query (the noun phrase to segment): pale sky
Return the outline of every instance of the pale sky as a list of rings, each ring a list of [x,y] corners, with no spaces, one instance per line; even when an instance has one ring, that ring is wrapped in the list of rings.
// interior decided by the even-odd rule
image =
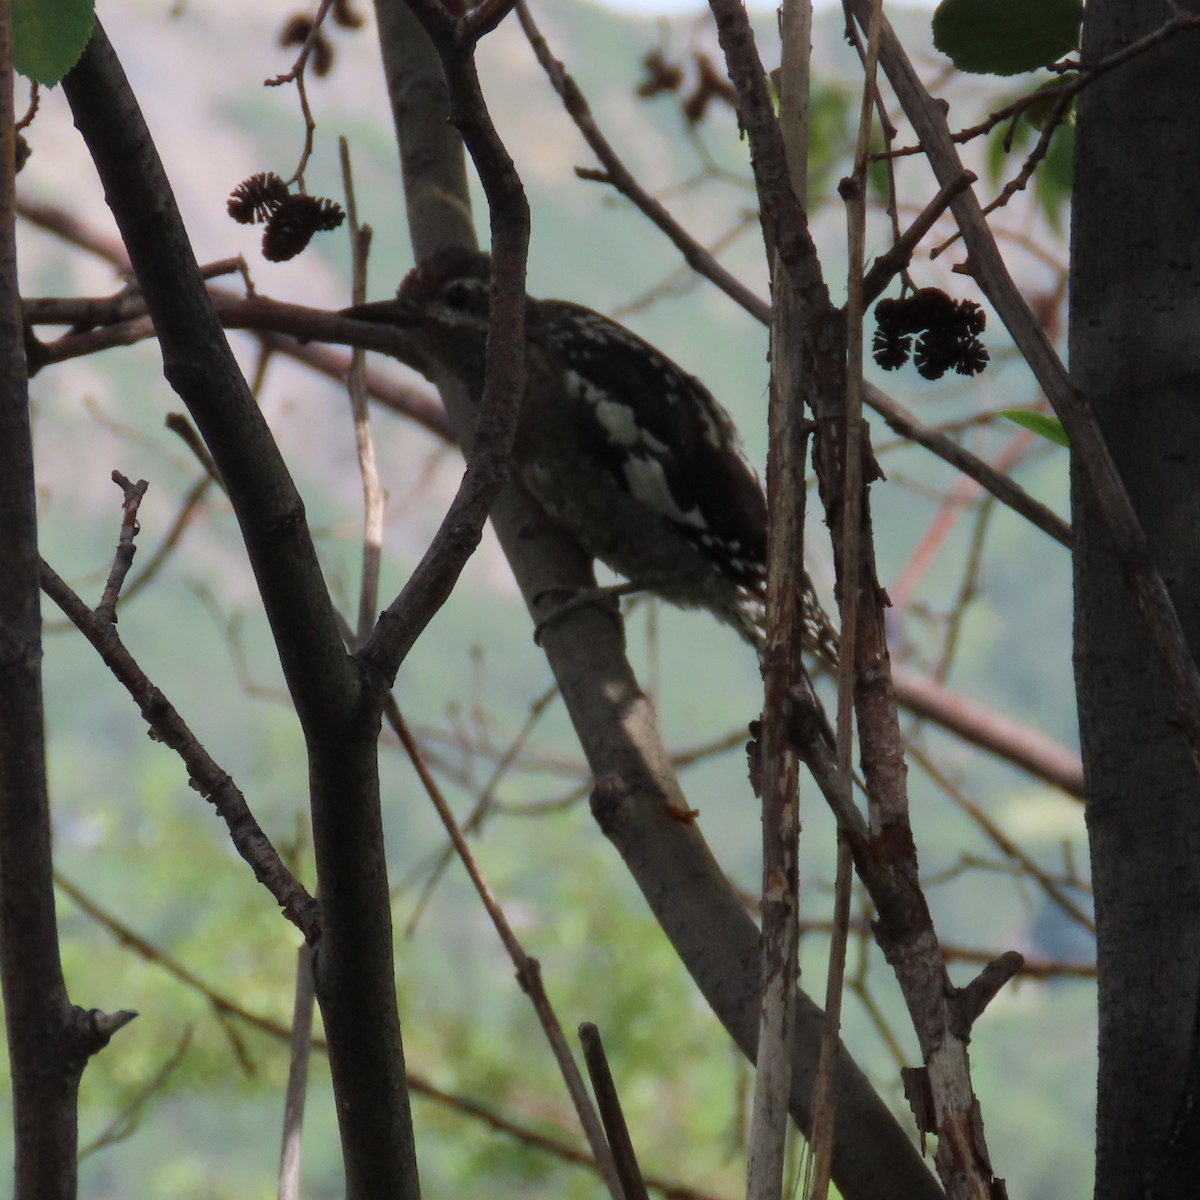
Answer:
[[[704,0],[597,0],[598,3],[615,10],[643,15],[660,15],[693,12],[704,6]],[[815,7],[826,7],[840,0],[815,0]],[[757,4],[752,1],[751,7],[768,7],[774,0],[760,0]]]
[[[614,10],[645,15],[661,15],[694,12],[704,6],[704,0],[595,0],[601,4]],[[891,0],[891,7],[915,7],[932,8],[935,0]],[[767,9],[777,7],[777,0],[750,0],[750,7]],[[814,8],[819,9],[829,8],[840,4],[840,0],[814,0]]]

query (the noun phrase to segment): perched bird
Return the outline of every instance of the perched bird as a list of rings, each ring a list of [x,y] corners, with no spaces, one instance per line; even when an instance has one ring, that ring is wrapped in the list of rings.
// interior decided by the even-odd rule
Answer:
[[[528,299],[525,313],[530,382],[516,433],[513,455],[515,474],[552,520],[592,555],[634,585],[679,606],[706,609],[759,647],[765,598],[767,509],[762,486],[741,450],[732,419],[702,384],[633,332],[592,310],[567,301]],[[478,394],[482,387],[490,289],[490,259],[486,254],[454,248],[438,252],[406,275],[395,299],[344,309],[345,317],[397,325],[410,333],[423,361],[451,374]],[[806,614],[816,649],[834,635],[806,581]]]

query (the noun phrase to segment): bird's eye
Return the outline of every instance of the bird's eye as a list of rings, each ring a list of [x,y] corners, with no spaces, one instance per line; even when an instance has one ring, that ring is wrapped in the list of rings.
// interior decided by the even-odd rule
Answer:
[[[443,299],[449,307],[457,309],[466,309],[470,305],[473,289],[465,280],[453,280],[447,284],[443,292]]]

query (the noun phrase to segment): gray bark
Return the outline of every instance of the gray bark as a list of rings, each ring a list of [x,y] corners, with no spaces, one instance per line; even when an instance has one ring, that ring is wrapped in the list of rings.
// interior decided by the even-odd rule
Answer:
[[[1200,1157],[1197,1094],[1197,1011],[1200,1000],[1200,783],[1173,720],[1177,707],[1087,490],[1077,471],[1073,478],[1076,606],[1075,662],[1098,927],[1100,1050],[1096,1197],[1194,1196]],[[1085,89],[1079,105],[1072,241],[1070,356],[1073,378],[1095,410],[1193,648],[1200,646],[1200,439],[1200,240],[1194,205],[1200,189],[1200,93],[1195,77],[1200,38],[1189,32],[1154,48]],[[1099,58],[1153,31],[1168,18],[1167,6],[1122,0],[1094,0],[1086,11],[1084,59]]]

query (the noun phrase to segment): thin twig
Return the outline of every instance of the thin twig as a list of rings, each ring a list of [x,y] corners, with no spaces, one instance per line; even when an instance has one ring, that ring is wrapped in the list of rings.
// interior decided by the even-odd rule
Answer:
[[[385,717],[401,742],[465,869],[515,967],[518,981],[529,996],[560,1070],[592,1152],[601,1169],[613,1200],[622,1200],[621,1186],[606,1138],[560,1024],[542,984],[538,962],[526,954],[474,859],[473,853],[439,787],[425,765],[416,742],[407,726],[393,697],[389,695],[385,704]]]
[[[982,565],[987,535],[995,509],[994,498],[985,497],[979,506],[972,528],[967,549],[962,562],[960,587],[951,607],[940,649],[932,674],[934,679],[944,683],[949,677],[956,655],[964,623],[971,605],[981,594]]]
[[[186,492],[176,514],[167,530],[137,573],[132,574],[122,587],[120,593],[122,606],[127,606],[130,600],[153,581],[179,544],[185,531],[190,527],[207,494],[214,481],[211,476],[205,475],[198,479]],[[75,627],[72,623],[64,619],[60,621],[44,620],[42,629],[46,635],[60,634]]]
[[[868,384],[864,396],[866,404],[881,415],[887,423],[898,435],[921,445],[973,480],[1007,506],[1068,549],[1072,548],[1074,540],[1070,524],[1046,506],[1032,497],[1005,474],[936,429],[928,426],[892,398]]]
[[[41,564],[41,588],[65,613],[97,651],[107,667],[132,696],[157,740],[176,752],[189,772],[189,784],[211,803],[226,824],[233,844],[280,906],[286,916],[312,941],[319,935],[319,908],[315,901],[286,867],[252,814],[242,792],[203,747],[163,693],[151,683],[122,642],[114,624],[93,612],[43,560]]]
[[[296,182],[304,190],[304,170],[313,151],[316,123],[308,102],[306,84],[307,64],[322,32],[322,26],[334,0],[322,0],[297,58],[288,72],[265,80],[263,86],[274,88],[290,82],[295,83],[305,125],[305,137],[302,151],[297,167],[287,183]]]
[[[372,434],[365,376],[365,352],[356,348],[351,354],[351,363],[347,377],[357,456],[363,492],[363,512],[362,563],[355,645],[362,644],[375,622],[378,609],[380,575],[386,495],[380,483]],[[344,137],[339,137],[338,143],[346,205],[348,229],[351,243],[352,277],[352,303],[360,304],[365,301],[367,289],[367,261],[372,235],[370,226],[359,226],[348,144]]]
[[[557,685],[552,685],[540,697],[536,698],[525,721],[495,764],[492,773],[481,790],[471,811],[460,827],[464,835],[468,835],[480,827],[492,806],[499,785],[532,735],[538,722],[548,706],[559,694]],[[405,934],[408,938],[414,935],[416,927],[437,883],[454,856],[455,849],[452,843],[437,856],[405,927]]]
[[[86,915],[111,933],[120,943],[202,997],[224,1022],[235,1020],[279,1042],[288,1043],[291,1037],[290,1026],[246,1008],[235,999],[212,988],[179,961],[162,951],[97,903],[68,879],[56,872],[55,884]],[[527,1147],[549,1154],[565,1162],[599,1174],[600,1168],[584,1147],[516,1120],[474,1098],[436,1086],[425,1076],[410,1069],[407,1080],[413,1092],[452,1112],[471,1118]],[[648,1188],[663,1193],[667,1200],[723,1200],[717,1196],[674,1180],[651,1174],[645,1177]],[[312,1048],[320,1053],[327,1054],[328,1048],[324,1038],[313,1037]]]
[[[1071,444],[1073,462],[1078,465],[1112,541],[1112,549],[1134,597],[1166,676],[1178,713],[1178,723],[1196,770],[1200,773],[1200,675],[1167,588],[1150,555],[1146,536],[1114,459],[1087,399],[1079,392],[1037,318],[1016,287],[972,191],[966,191],[953,200],[952,208],[968,249],[970,271],[1003,321],[1063,425]],[[880,60],[925,150],[936,177],[944,184],[964,169],[948,129],[944,110],[928,93],[890,26],[884,21]],[[849,0],[861,25],[869,19],[870,0]],[[1188,16],[1187,25],[1198,20]]]
[[[863,321],[867,302],[865,263],[868,157],[876,88],[879,6],[877,2],[869,32],[853,175],[842,188],[847,200],[849,262],[847,284],[847,361],[843,467],[839,585],[841,640],[837,672],[837,761],[843,804],[852,804],[854,732],[853,724],[859,617],[863,498]],[[851,889],[853,884],[852,856],[848,839],[839,833],[835,887],[834,932],[830,942],[824,1019],[817,1076],[814,1086],[811,1175],[808,1193],[812,1200],[826,1200],[831,1176],[836,1102],[834,1083],[837,1063]],[[927,211],[924,217],[931,226],[938,214]]]
[[[648,1200],[646,1188],[598,1029],[593,1023],[582,1023],[578,1030],[585,1061],[626,1200]]]
[[[907,267],[917,246],[947,209],[955,196],[976,182],[977,178],[973,172],[964,170],[961,176],[941,188],[888,250],[874,261],[864,277],[861,285],[863,310],[886,289],[893,276]],[[858,186],[863,189],[863,200],[865,204],[866,177],[864,173]]]
[[[770,305],[745,286],[733,273],[728,271],[671,216],[663,205],[646,191],[616,153],[597,125],[584,96],[573,79],[555,57],[532,17],[526,4],[518,1],[516,8],[518,18],[537,60],[563,102],[564,108],[605,170],[605,182],[632,201],[672,242],[692,268],[715,284],[738,304],[765,324],[770,323]]]
[[[94,1138],[80,1148],[78,1155],[79,1162],[97,1151],[122,1142],[133,1136],[137,1131],[142,1114],[152,1100],[159,1096],[183,1062],[192,1040],[192,1027],[188,1025],[163,1063],[135,1092],[131,1098]]]
[[[100,603],[95,610],[96,619],[116,625],[116,609],[122,586],[131,568],[136,550],[135,538],[138,531],[137,513],[149,483],[145,479],[134,484],[118,471],[113,470],[112,480],[121,487],[124,495],[121,529],[117,548]]]
[[[312,1029],[315,994],[311,947],[307,943],[300,946],[297,952],[288,1080],[285,1095],[284,1115],[276,1200],[299,1200],[300,1188],[301,1138],[303,1127],[309,1063],[312,1045]]]
[[[1094,936],[1096,932],[1095,920],[1065,893],[1059,883],[1050,877],[1017,843],[1007,836],[991,816],[952,781],[936,760],[910,741],[909,751],[913,758],[957,808],[970,818],[999,851],[1019,867],[1023,875],[1031,879],[1050,901],[1069,919]]]

